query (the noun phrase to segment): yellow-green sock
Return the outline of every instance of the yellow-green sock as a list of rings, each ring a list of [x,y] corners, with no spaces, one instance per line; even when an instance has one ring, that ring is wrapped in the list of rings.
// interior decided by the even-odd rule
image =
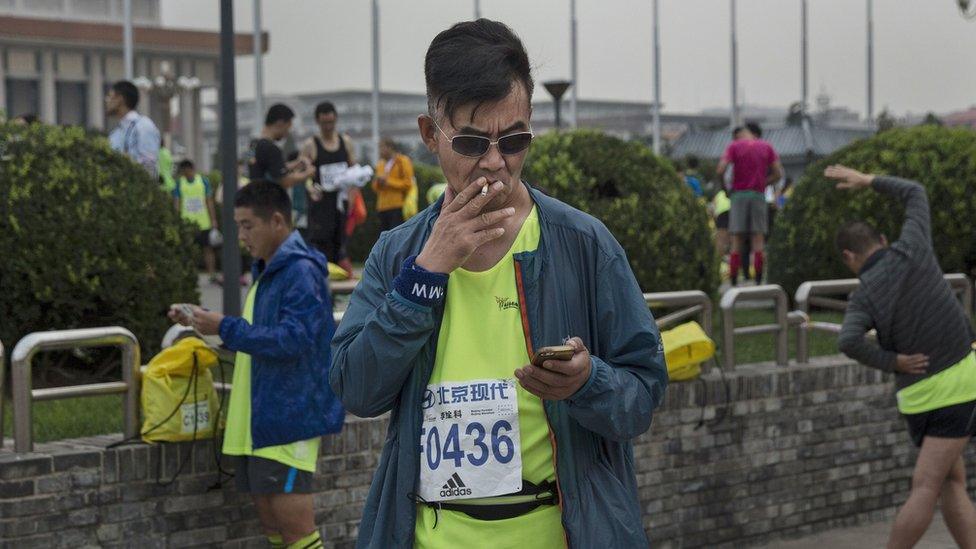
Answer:
[[[267,536],[268,541],[272,549],[285,549],[286,545],[281,534],[277,534]]]
[[[323,542],[319,532],[320,531],[316,530],[307,536],[287,546],[288,549],[320,549],[324,548]]]

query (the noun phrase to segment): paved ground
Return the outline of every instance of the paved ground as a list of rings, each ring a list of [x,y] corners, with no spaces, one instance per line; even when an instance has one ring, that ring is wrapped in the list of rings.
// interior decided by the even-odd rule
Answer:
[[[858,549],[881,548],[886,544],[891,525],[891,520],[873,524],[829,531],[796,540],[775,542],[762,547],[772,549]],[[937,514],[923,539],[916,545],[916,549],[952,549],[956,546],[940,515]]]

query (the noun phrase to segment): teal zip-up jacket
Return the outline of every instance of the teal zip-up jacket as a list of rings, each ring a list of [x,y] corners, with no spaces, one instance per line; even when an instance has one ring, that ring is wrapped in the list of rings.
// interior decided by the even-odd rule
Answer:
[[[654,409],[662,402],[668,378],[660,335],[620,245],[600,221],[530,188],[542,229],[537,250],[515,255],[515,273],[527,342],[530,350],[561,343],[566,336],[579,336],[592,354],[591,376],[584,386],[568,400],[543,402],[554,442],[554,460],[564,528],[570,548],[647,547],[636,483],[631,440],[649,429]],[[406,258],[419,254],[440,211],[440,200],[413,219],[381,236],[367,260],[361,283],[357,287],[333,341],[333,364],[329,381],[349,412],[365,418],[391,412],[387,439],[367,497],[356,547],[381,549],[413,547],[417,504],[407,495],[418,490],[423,394],[433,367],[443,306],[424,307],[400,295],[392,286]]]

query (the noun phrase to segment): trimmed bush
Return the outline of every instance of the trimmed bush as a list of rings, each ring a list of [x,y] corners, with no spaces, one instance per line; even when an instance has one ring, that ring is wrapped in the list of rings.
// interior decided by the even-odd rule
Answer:
[[[524,180],[572,206],[589,213],[602,221],[625,249],[631,266],[642,289],[647,292],[701,289],[710,294],[717,290],[718,270],[706,211],[667,160],[657,157],[644,144],[626,141],[594,131],[577,131],[562,133],[549,133],[536,139],[531,147],[523,173]]]
[[[904,207],[895,199],[870,190],[854,191],[839,191],[822,174],[827,165],[843,164],[867,173],[884,174],[916,180],[926,187],[931,207],[933,243],[944,272],[976,273],[976,135],[972,130],[925,126],[907,129],[894,129],[855,143],[811,165],[800,180],[784,211],[778,216],[770,243],[770,280],[783,286],[792,295],[798,285],[807,280],[849,278],[853,276],[842,263],[834,247],[835,232],[846,221],[863,220],[873,224],[892,241],[898,238],[904,218]]]
[[[2,123],[0,127],[0,303],[0,337],[9,352],[22,336],[34,331],[117,325],[127,328],[139,338],[145,359],[156,350],[169,322],[165,315],[170,303],[198,301],[196,259],[200,252],[193,242],[195,229],[179,219],[171,199],[147,173],[126,157],[111,150],[104,138],[87,135],[83,128],[64,128],[34,124],[28,127]]]
[[[380,227],[378,215],[376,208],[376,195],[369,184],[362,189],[368,212],[366,221],[355,229],[349,241],[347,253],[353,262],[365,262],[373,246],[380,236]],[[418,211],[422,210],[428,206],[425,196],[431,185],[440,182],[444,182],[444,178],[439,167],[415,162],[414,169],[418,187]]]

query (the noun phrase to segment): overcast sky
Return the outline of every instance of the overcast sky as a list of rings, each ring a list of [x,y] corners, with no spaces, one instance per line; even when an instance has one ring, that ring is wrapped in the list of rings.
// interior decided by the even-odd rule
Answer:
[[[976,104],[976,24],[960,17],[955,0],[875,0],[875,111],[887,106],[895,113],[948,112]],[[370,0],[263,0],[263,28],[270,33],[270,49],[264,61],[266,94],[370,88]],[[729,2],[725,0],[660,0],[662,65],[662,101],[667,112],[695,112],[705,108],[729,105]],[[579,43],[579,96],[586,99],[652,100],[652,12],[650,0],[577,0]],[[751,104],[786,106],[800,96],[800,0],[738,0],[739,64],[740,99]],[[833,104],[865,111],[866,15],[865,0],[809,0],[810,102],[823,89],[833,97]],[[391,91],[423,92],[423,56],[432,37],[451,24],[473,17],[472,0],[380,0],[381,87]],[[569,0],[481,0],[483,16],[508,23],[526,43],[537,81],[569,77]],[[195,0],[161,0],[162,19],[165,26],[217,30],[219,21],[218,3]],[[254,97],[253,59],[249,56],[237,61],[238,98]],[[236,0],[235,23],[238,33],[252,30],[252,0]]]

